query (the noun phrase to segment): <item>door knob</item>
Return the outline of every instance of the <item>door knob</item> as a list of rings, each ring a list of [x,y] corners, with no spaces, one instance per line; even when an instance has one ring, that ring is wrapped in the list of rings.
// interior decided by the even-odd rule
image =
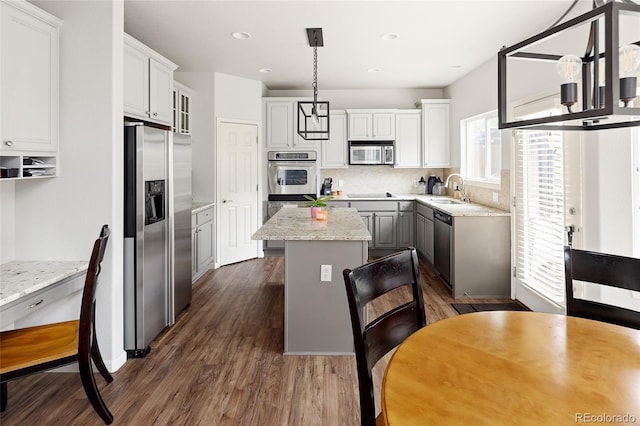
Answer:
[[[226,203],[230,203],[234,201],[232,200],[224,200],[221,202]]]
[[[10,147],[13,146],[13,142],[11,140],[7,140],[6,142],[5,140],[5,145]]]

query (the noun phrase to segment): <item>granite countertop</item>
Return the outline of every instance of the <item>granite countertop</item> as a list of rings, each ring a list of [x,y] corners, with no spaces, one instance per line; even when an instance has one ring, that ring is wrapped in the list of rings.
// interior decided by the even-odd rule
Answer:
[[[388,201],[415,201],[427,206],[441,211],[455,217],[460,216],[511,216],[510,212],[474,203],[461,202],[452,198],[453,197],[421,194],[393,194],[393,197],[372,196],[366,197],[361,196],[352,198],[346,195],[335,197],[331,201],[377,201],[381,200]],[[453,200],[452,204],[442,204],[441,201],[446,201]]]
[[[253,240],[329,240],[337,241],[342,240],[355,240],[368,241],[372,238],[364,223],[354,208],[329,208],[327,221],[319,221],[311,218],[309,208],[282,208],[271,218],[252,236]]]
[[[198,202],[194,201],[193,203],[192,201],[192,214],[196,214],[207,209],[212,207],[216,205],[214,202],[202,201],[198,201]]]
[[[0,306],[7,304],[76,274],[87,270],[88,266],[88,261],[13,261],[0,265]]]

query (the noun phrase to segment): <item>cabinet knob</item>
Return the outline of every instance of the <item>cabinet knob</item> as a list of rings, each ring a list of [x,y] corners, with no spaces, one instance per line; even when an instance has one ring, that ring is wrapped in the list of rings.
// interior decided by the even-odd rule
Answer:
[[[5,140],[5,145],[10,147],[13,146],[13,142],[11,140],[7,140],[6,142]]]
[[[158,115],[157,111],[156,113],[155,111],[153,114],[154,117]]]

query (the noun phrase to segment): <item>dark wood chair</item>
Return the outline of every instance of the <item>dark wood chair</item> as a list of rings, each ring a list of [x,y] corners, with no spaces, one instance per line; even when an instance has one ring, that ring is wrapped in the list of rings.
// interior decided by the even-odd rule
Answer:
[[[94,243],[83,290],[80,318],[76,320],[0,332],[0,411],[4,411],[7,404],[7,382],[14,379],[68,364],[78,362],[81,380],[88,398],[95,410],[106,424],[111,424],[114,418],[104,403],[96,385],[92,368],[92,360],[103,377],[109,383],[113,380],[102,359],[96,337],[95,324],[95,295],[97,280],[110,232],[106,224],[101,229],[100,236]]]
[[[359,386],[362,426],[370,426],[376,423],[372,368],[387,353],[406,339],[412,333],[426,325],[426,319],[420,280],[418,258],[415,248],[410,247],[405,250],[373,261],[352,270],[346,268],[343,272],[354,338]],[[371,301],[395,289],[404,286],[410,288],[412,296],[411,300],[384,313],[371,321],[367,321],[366,308]]]
[[[573,297],[573,280],[593,283],[605,286],[621,288],[640,292],[640,259],[573,249],[570,245],[564,247],[566,297],[567,315],[597,320],[633,328],[640,329],[640,312],[635,311],[620,307]]]

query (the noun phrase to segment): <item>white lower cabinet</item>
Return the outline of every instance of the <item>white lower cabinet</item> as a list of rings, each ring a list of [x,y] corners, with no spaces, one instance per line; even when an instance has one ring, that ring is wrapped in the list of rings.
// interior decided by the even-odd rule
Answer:
[[[213,218],[214,212],[214,208],[210,208],[192,215],[192,282],[194,282],[207,271],[214,259],[214,222]]]

